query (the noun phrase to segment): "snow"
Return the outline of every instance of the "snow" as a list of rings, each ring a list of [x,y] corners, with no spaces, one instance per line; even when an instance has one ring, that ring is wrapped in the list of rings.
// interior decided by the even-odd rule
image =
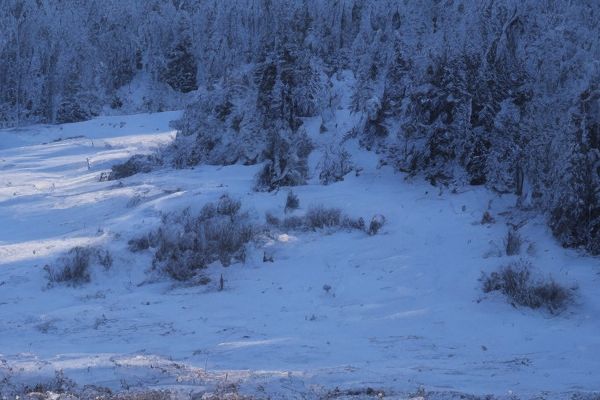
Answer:
[[[261,386],[278,393],[317,392],[335,388],[378,387],[389,393],[413,392],[422,386],[428,390],[505,395],[512,393],[524,396],[598,390],[600,379],[600,304],[598,259],[558,247],[540,216],[521,214],[512,207],[516,199],[473,187],[456,194],[376,166],[376,157],[347,143],[363,172],[347,176],[345,181],[322,187],[314,178],[309,185],[294,188],[304,211],[311,205],[336,206],[354,218],[385,214],[386,223],[379,234],[371,237],[362,232],[282,232],[266,245],[275,262],[263,263],[263,248],[253,248],[246,262],[225,268],[213,264],[207,272],[213,279],[208,286],[188,286],[149,278],[150,252],[130,253],[126,241],[159,225],[160,212],[200,206],[226,193],[241,199],[243,206],[260,222],[267,210],[283,216],[286,192],[254,193],[252,179],[260,166],[204,166],[183,170],[163,169],[114,182],[98,182],[99,174],[133,154],[148,153],[175,137],[168,123],[180,115],[179,111],[100,118],[81,123],[0,131],[0,372],[16,381],[35,382],[60,370],[80,384],[92,383],[112,387],[202,387],[226,380],[238,382],[251,391]],[[501,249],[509,218],[528,218],[521,231],[528,244],[535,243],[530,254],[522,254],[544,273],[567,285],[578,284],[576,304],[556,317],[543,311],[512,307],[501,295],[483,295],[478,279],[483,271],[490,271],[519,257],[500,256],[495,249]],[[43,266],[76,245],[105,245],[115,257],[111,270],[94,269],[91,283],[80,287],[48,286]],[[488,206],[497,223],[483,226],[478,222]],[[315,139],[319,134],[320,119],[305,123]],[[221,273],[225,283],[224,291],[216,290]],[[336,119],[351,118],[343,108]],[[335,137],[345,134],[343,123]]]

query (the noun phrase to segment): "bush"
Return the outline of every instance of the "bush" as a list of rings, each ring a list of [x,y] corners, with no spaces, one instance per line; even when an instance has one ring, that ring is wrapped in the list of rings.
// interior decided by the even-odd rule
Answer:
[[[90,249],[86,247],[74,247],[65,255],[58,259],[58,265],[52,266],[46,265],[44,268],[48,274],[48,278],[50,282],[62,283],[63,282],[72,285],[79,285],[90,281],[90,276],[89,269],[91,253]]]
[[[267,212],[265,216],[266,217],[266,221],[268,225],[277,226],[279,226],[281,222],[279,218],[271,213],[272,212]]]
[[[153,267],[163,273],[176,280],[187,281],[197,276],[199,271],[214,262],[218,261],[224,266],[228,266],[234,261],[245,262],[246,246],[255,237],[257,232],[247,213],[240,212],[241,202],[224,195],[216,203],[207,203],[196,216],[187,209],[177,214],[167,214],[163,216],[161,225],[156,231],[142,237],[130,240],[129,245],[132,251],[144,250],[150,248],[154,248]]]
[[[350,229],[354,229],[358,230],[365,231],[365,222],[363,218],[361,217],[357,219],[352,218],[347,216],[344,216],[341,223],[342,227]]]
[[[342,214],[340,209],[336,208],[327,208],[323,206],[312,206],[307,212],[305,218],[307,227],[314,230],[318,229],[336,227],[340,227],[342,219]]]
[[[297,195],[294,194],[293,191],[289,191],[286,198],[285,211],[286,213],[290,211],[298,209],[300,204],[300,201]]]
[[[150,242],[148,236],[143,236],[139,238],[135,238],[128,241],[129,250],[132,252],[137,252],[149,249],[150,247]]]
[[[125,162],[120,164],[116,164],[112,166],[111,171],[108,177],[108,180],[116,180],[125,178],[140,173],[149,173],[156,167],[162,165],[162,160],[159,156],[152,154],[154,155],[135,155],[133,156]]]
[[[483,225],[492,224],[496,221],[495,220],[489,211],[485,211],[482,216],[481,223]]]
[[[217,204],[216,210],[218,214],[233,217],[238,213],[241,207],[241,201],[232,199],[227,195],[222,195]]]
[[[552,313],[556,313],[562,310],[572,301],[573,297],[572,289],[567,289],[556,282],[552,279],[546,280],[539,279],[535,280],[532,277],[532,264],[526,261],[520,260],[502,268],[496,272],[492,272],[489,276],[484,274],[482,278],[484,292],[489,293],[495,291],[499,291],[510,299],[513,304],[529,307],[533,309],[537,309],[541,307],[545,307]]]
[[[62,124],[65,123],[71,123],[89,120],[98,114],[99,109],[98,104],[101,104],[101,100],[92,94],[81,94],[75,94],[68,96],[58,105],[56,112],[56,123]]]
[[[291,217],[286,217],[281,224],[283,229],[290,230],[299,230],[304,229],[306,225],[306,221],[304,217],[294,216],[289,216]]]
[[[131,208],[135,207],[141,203],[143,199],[139,194],[136,194],[129,199],[126,205],[127,208]]]
[[[305,162],[299,163],[288,168],[284,167],[282,168],[279,163],[272,161],[268,161],[256,176],[256,180],[255,191],[272,191],[285,186],[299,186],[305,184],[308,172]]]
[[[367,233],[372,236],[377,234],[381,228],[385,223],[385,217],[379,214],[374,216],[371,220]]]
[[[270,212],[266,212],[266,218],[267,224],[285,230],[298,230],[337,229],[359,230],[372,235],[376,234],[385,221],[385,217],[381,215],[376,215],[372,220],[369,229],[366,228],[365,221],[362,217],[358,218],[353,218],[343,214],[341,209],[319,205],[310,207],[304,216],[300,216],[294,215],[288,216],[281,220]]]
[[[511,228],[508,232],[506,237],[504,241],[505,244],[506,254],[510,256],[519,254],[521,249],[522,241],[521,237],[515,228]]]
[[[63,394],[71,392],[77,387],[76,383],[64,374],[63,370],[56,370],[54,378],[42,383],[38,383],[32,386],[25,386],[23,391],[24,393],[47,394],[49,398],[55,397],[56,398],[64,398],[61,396],[51,395],[54,394]],[[34,398],[40,398],[36,396],[31,396]],[[25,398],[30,398],[29,396],[25,396]],[[19,396],[15,397],[19,399]],[[47,397],[40,397],[43,398]]]
[[[107,270],[111,267],[112,267],[113,261],[112,255],[106,250],[104,249],[96,249],[92,252],[95,258],[98,263],[99,264]]]
[[[90,281],[90,267],[93,262],[108,269],[112,266],[113,260],[111,254],[106,250],[98,248],[77,246],[73,248],[67,253],[59,258],[54,265],[46,265],[43,269],[47,272],[49,283],[64,283],[71,286],[81,285]]]

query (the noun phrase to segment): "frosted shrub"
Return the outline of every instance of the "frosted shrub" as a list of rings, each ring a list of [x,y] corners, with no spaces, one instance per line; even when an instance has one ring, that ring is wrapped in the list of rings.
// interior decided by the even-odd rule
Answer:
[[[59,106],[57,111],[56,122],[61,123],[70,123],[84,121],[90,119],[97,114],[88,108],[86,104],[80,103],[81,99],[67,99],[62,102]]]
[[[292,230],[315,230],[322,229],[335,230],[339,229],[358,230],[366,232],[370,234],[375,234],[376,232],[370,233],[366,228],[364,218],[357,219],[343,214],[339,208],[327,207],[320,205],[309,207],[305,215],[301,216],[295,215],[287,216],[281,220],[269,212],[266,215],[266,220],[268,225],[289,231]]]
[[[279,218],[272,213],[271,212],[267,212],[265,216],[267,224],[270,225],[275,226],[279,226],[281,222]]]
[[[495,220],[489,211],[485,211],[482,216],[481,223],[483,225],[493,224],[495,221]]]
[[[74,247],[67,254],[59,259],[56,264],[52,266],[47,265],[43,268],[47,271],[49,281],[52,282],[60,283],[64,282],[70,285],[79,285],[90,281],[90,276],[89,269],[91,253],[90,248],[80,247]]]
[[[340,227],[342,219],[342,214],[340,209],[336,208],[327,208],[323,206],[313,206],[307,211],[306,216],[306,224],[308,228],[313,229],[318,229],[336,227]]]
[[[370,235],[376,235],[383,226],[385,223],[385,217],[382,215],[377,214],[373,217],[370,222],[368,231],[366,232]]]
[[[220,215],[224,215],[228,216],[233,217],[238,213],[241,207],[241,201],[232,198],[227,195],[223,195],[218,201],[216,210]]]
[[[149,173],[158,166],[162,165],[162,160],[160,156],[155,154],[150,155],[135,155],[133,156],[125,162],[120,164],[116,164],[112,166],[111,171],[107,180],[116,180],[125,178],[140,173]]]
[[[56,394],[61,394],[73,392],[76,388],[76,383],[64,374],[63,370],[56,370],[54,378],[36,384],[32,386],[26,386],[22,392],[27,393],[44,394],[44,396],[25,396],[22,398],[36,398],[43,399],[57,397],[55,398],[63,397]],[[21,396],[15,396],[17,399]],[[63,396],[68,398],[71,396]]]
[[[521,237],[515,229],[511,228],[508,232],[506,237],[504,241],[506,252],[506,254],[510,256],[513,255],[518,255],[520,252],[522,241]]]
[[[287,217],[283,220],[281,225],[283,229],[288,230],[299,230],[304,229],[306,225],[306,221],[304,217],[294,216],[291,216]]]
[[[298,209],[300,205],[300,201],[297,195],[294,194],[293,191],[289,191],[286,198],[285,211],[286,213],[290,211],[292,211]]]
[[[99,248],[78,246],[71,249],[64,255],[58,258],[54,264],[45,266],[44,269],[47,273],[47,277],[50,283],[64,283],[71,286],[76,286],[90,282],[90,269],[91,265],[96,264],[108,269],[112,266],[113,260],[111,255],[107,250]]]
[[[534,279],[532,267],[531,263],[523,260],[512,263],[489,275],[484,274],[482,278],[483,287],[483,291],[487,293],[498,291],[505,295],[513,304],[524,306],[534,309],[545,307],[552,313],[557,313],[567,307],[573,298],[573,290],[563,287],[552,279]]]
[[[132,239],[128,241],[129,250],[132,252],[136,252],[146,250],[150,248],[150,241],[148,235]]]
[[[359,219],[352,218],[348,216],[344,216],[341,223],[341,226],[348,229],[353,229],[357,230],[366,231],[365,220],[361,217],[357,218]]]
[[[245,262],[247,244],[254,239],[257,233],[257,229],[251,222],[247,213],[241,211],[241,202],[224,194],[216,203],[207,203],[196,215],[187,209],[180,213],[164,214],[161,226],[153,233],[129,241],[131,251],[150,249],[154,251],[153,262],[153,268],[176,280],[183,281],[189,280],[197,276],[199,271],[206,268],[210,264],[217,261],[223,266],[228,266],[233,262]]]
[[[111,253],[107,250],[99,248],[93,250],[94,257],[97,263],[107,270],[111,268],[113,263],[113,259]]]

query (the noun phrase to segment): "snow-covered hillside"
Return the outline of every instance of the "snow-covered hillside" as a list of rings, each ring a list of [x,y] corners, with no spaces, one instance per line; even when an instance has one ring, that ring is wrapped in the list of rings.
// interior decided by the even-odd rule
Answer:
[[[387,224],[373,237],[359,231],[280,232],[251,247],[246,262],[223,268],[217,263],[208,267],[209,285],[191,286],[150,274],[151,252],[131,253],[126,242],[159,226],[161,213],[197,208],[226,194],[239,199],[254,221],[264,225],[265,212],[283,216],[287,191],[253,192],[254,177],[260,166],[200,166],[184,170],[162,169],[116,181],[99,182],[100,173],[133,154],[147,153],[175,138],[168,122],[181,116],[176,112],[97,118],[83,123],[0,131],[0,377],[4,390],[49,379],[59,370],[79,385],[93,384],[118,390],[166,388],[192,393],[227,383],[239,384],[241,392],[277,398],[331,398],[347,389],[376,388],[370,395],[402,398],[423,388],[429,392],[532,396],[543,393],[545,399],[600,390],[600,304],[598,260],[558,246],[542,219],[513,208],[514,196],[499,196],[478,186],[455,193],[416,179],[409,181],[388,167],[377,168],[377,156],[354,150],[353,160],[363,170],[327,187],[314,182],[293,189],[300,199],[299,216],[312,205],[337,206],[346,214],[370,220],[373,215],[384,214]],[[479,280],[482,271],[489,272],[521,256],[562,284],[578,286],[574,304],[559,315],[513,306],[500,295],[483,294]],[[49,285],[43,267],[71,248],[80,245],[102,245],[113,255],[111,269],[93,268],[90,283],[80,286]],[[508,222],[527,221],[520,231],[526,243],[520,256],[502,255]],[[497,220],[493,225],[479,223],[486,209]],[[320,124],[306,121],[313,137]],[[265,254],[273,257],[273,262],[262,262]]]

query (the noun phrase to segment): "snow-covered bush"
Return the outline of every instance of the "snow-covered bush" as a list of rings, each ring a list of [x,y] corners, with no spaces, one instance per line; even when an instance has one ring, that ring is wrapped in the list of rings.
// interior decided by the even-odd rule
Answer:
[[[119,180],[140,173],[148,173],[164,163],[160,155],[156,154],[151,154],[149,155],[135,155],[130,158],[124,163],[116,164],[111,167],[111,171],[108,176],[108,180]]]
[[[382,215],[375,215],[371,220],[369,226],[369,228],[367,232],[369,235],[376,235],[383,226],[384,225],[386,220],[384,216]]]
[[[517,230],[513,228],[508,230],[506,238],[504,240],[505,249],[508,256],[517,255],[520,253],[521,248],[523,240]]]
[[[216,212],[221,215],[225,215],[234,218],[239,212],[241,208],[241,200],[233,199],[227,195],[223,195],[219,200],[216,205]]]
[[[273,226],[279,226],[281,222],[280,218],[275,215],[271,212],[267,211],[265,215],[265,219],[267,224]]]
[[[144,236],[133,239],[129,242],[130,250],[135,251],[152,250],[154,254],[153,261],[153,268],[176,280],[183,281],[192,279],[203,269],[213,262],[219,261],[222,266],[228,266],[235,261],[244,262],[247,244],[255,238],[257,231],[248,214],[240,211],[241,203],[224,194],[217,203],[207,203],[196,215],[187,209],[180,213],[165,214],[162,219],[162,223],[158,229]]]
[[[365,220],[361,217],[358,218],[358,219],[347,216],[343,216],[341,223],[341,227],[347,229],[351,229],[363,231],[367,232],[369,235],[373,235],[377,233],[378,232],[375,232],[371,233],[370,231],[366,229]]]
[[[106,249],[91,247],[83,247],[79,246],[71,249],[64,255],[58,258],[55,263],[44,267],[50,284],[59,283],[63,283],[72,286],[80,285],[89,282],[91,278],[90,273],[90,269],[92,265],[100,265],[107,269],[111,268],[113,261],[111,254]]]
[[[305,217],[306,221],[307,227],[314,230],[319,229],[337,227],[341,226],[342,217],[342,213],[340,209],[336,208],[330,208],[319,205],[320,206],[313,206],[308,209]]]
[[[52,283],[66,283],[72,285],[77,285],[89,282],[90,280],[90,274],[89,270],[91,254],[91,249],[83,247],[75,247],[69,251],[66,255],[60,258],[54,266],[46,265],[44,268],[48,275],[48,280]]]
[[[298,230],[305,229],[306,225],[306,220],[304,217],[296,216],[286,216],[281,223],[281,227],[286,230]]]
[[[286,198],[285,208],[284,209],[286,213],[297,209],[300,207],[300,202],[299,197],[290,190],[287,195]]]
[[[326,207],[322,205],[313,205],[308,208],[307,212],[303,215],[295,215],[285,216],[282,220],[270,212],[266,212],[266,221],[269,226],[282,229],[288,231],[301,230],[299,231],[332,230],[337,230],[341,229],[352,230],[359,230],[372,235],[377,233],[376,231],[372,232],[366,228],[364,218],[354,218],[344,214],[339,208],[331,207]],[[377,216],[373,219],[384,220],[384,216]]]
[[[70,123],[88,120],[97,115],[98,114],[86,107],[86,104],[82,104],[79,99],[66,99],[61,102],[58,108],[56,118],[56,123]]]
[[[498,291],[505,295],[515,305],[519,305],[537,309],[543,307],[547,308],[551,313],[558,313],[567,307],[572,301],[574,296],[573,289],[567,288],[561,285],[550,278],[546,279],[537,278],[533,276],[534,272],[531,263],[527,261],[521,260],[512,263],[488,275],[484,273],[481,279],[484,293],[488,293]]]
[[[137,238],[130,239],[128,242],[128,247],[131,252],[137,252],[149,249],[151,245],[151,242],[148,234]]]
[[[26,386],[22,391],[23,394],[39,394],[43,396],[15,396],[15,398],[40,398],[42,399],[54,397],[63,397],[58,394],[68,393],[72,393],[77,387],[76,383],[65,375],[63,370],[56,370],[53,378],[33,385]]]
[[[496,221],[495,220],[492,215],[489,211],[485,211],[482,216],[480,223],[483,225],[487,225],[492,224]]]

